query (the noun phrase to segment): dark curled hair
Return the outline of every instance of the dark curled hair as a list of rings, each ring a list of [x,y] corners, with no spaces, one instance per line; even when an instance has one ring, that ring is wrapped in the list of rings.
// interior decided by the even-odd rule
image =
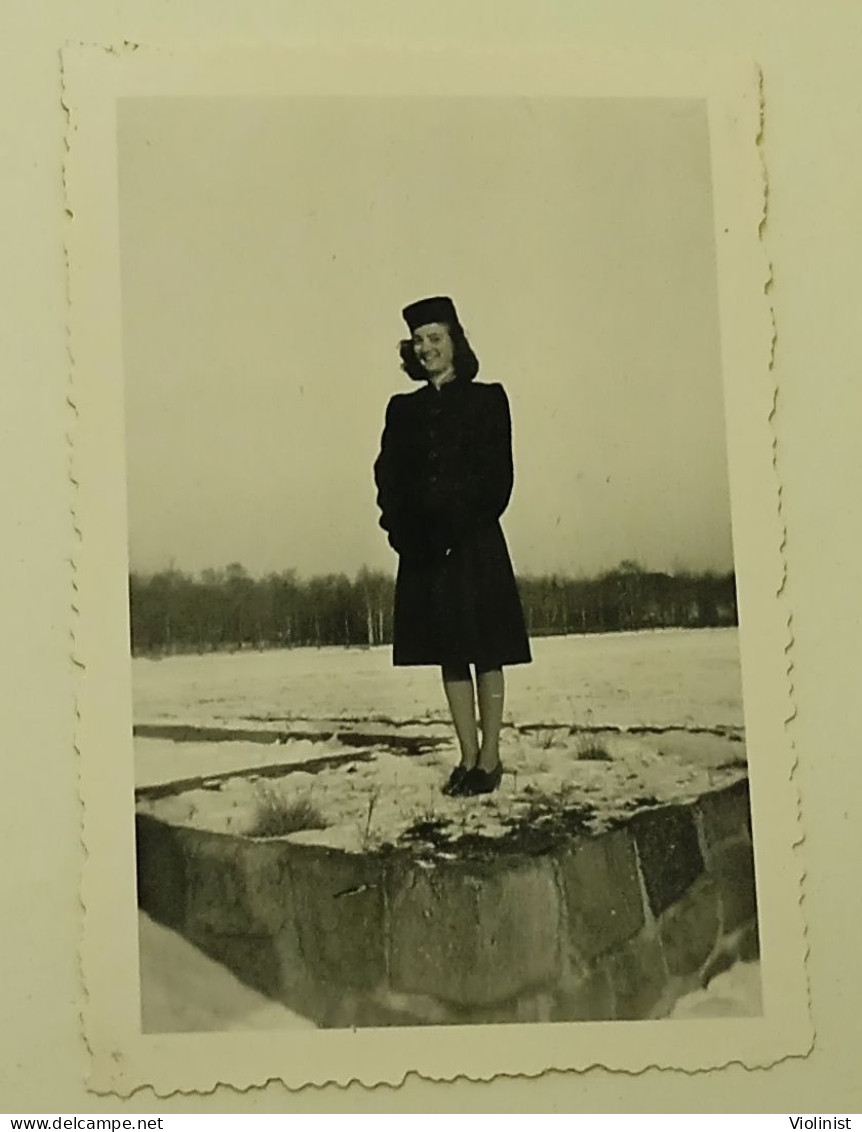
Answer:
[[[479,372],[479,361],[468,341],[460,323],[451,324],[447,322],[446,325],[449,331],[453,346],[453,366],[457,378],[467,381],[473,380]],[[416,356],[412,339],[404,339],[398,344],[402,370],[414,381],[424,381],[428,379],[428,374]]]

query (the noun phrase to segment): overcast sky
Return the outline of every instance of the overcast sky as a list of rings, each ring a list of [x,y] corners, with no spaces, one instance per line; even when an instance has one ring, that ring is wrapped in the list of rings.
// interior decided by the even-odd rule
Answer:
[[[399,370],[400,307],[426,294],[451,293],[482,365],[479,378],[505,384],[514,419],[516,487],[503,523],[518,572],[591,573],[632,557],[653,569],[730,567],[732,563],[706,115],[701,102],[611,100],[305,98],[301,99],[141,99],[122,102],[118,124],[131,565],[147,572],[170,563],[190,572],[239,560],[254,574],[294,567],[303,575],[396,565],[377,522],[372,474],[387,398],[415,387]]]

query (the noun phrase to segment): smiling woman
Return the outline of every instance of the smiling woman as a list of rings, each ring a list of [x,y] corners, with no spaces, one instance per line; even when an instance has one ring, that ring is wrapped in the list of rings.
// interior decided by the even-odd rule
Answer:
[[[396,394],[389,402],[381,448],[374,468],[381,525],[399,556],[395,598],[393,661],[395,665],[440,665],[462,758],[443,789],[448,794],[484,794],[496,790],[503,774],[498,751],[504,694],[503,665],[529,663],[531,656],[514,570],[499,521],[514,487],[509,402],[501,385],[474,382],[479,366],[450,299],[438,296],[411,304],[403,312],[412,336],[401,343],[402,366],[411,378],[424,381],[424,387],[410,395]],[[481,725],[481,744],[476,721],[476,697]],[[475,689],[469,665],[476,667]]]
[[[412,340],[412,344],[416,355],[434,385],[437,389],[448,373],[452,371],[454,354],[454,349],[447,325],[443,323],[432,323],[427,326],[417,328]]]

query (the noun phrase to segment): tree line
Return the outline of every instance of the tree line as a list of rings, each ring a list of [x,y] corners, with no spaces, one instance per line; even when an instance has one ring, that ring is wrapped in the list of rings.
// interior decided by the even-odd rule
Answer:
[[[342,573],[301,578],[291,569],[254,579],[239,562],[220,569],[206,569],[196,576],[172,568],[149,574],[133,572],[129,576],[131,649],[135,655],[332,645],[363,647],[392,643],[393,576],[362,567],[352,579]],[[712,627],[738,624],[734,573],[666,573],[646,571],[636,562],[624,561],[616,568],[589,579],[558,574],[519,577],[518,582],[529,633],[533,636],[617,631],[666,627]]]

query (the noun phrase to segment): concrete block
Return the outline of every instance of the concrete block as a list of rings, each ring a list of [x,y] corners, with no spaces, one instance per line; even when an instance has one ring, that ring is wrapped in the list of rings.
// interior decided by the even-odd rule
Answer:
[[[187,905],[187,921],[190,934],[195,939],[207,933],[215,935],[237,935],[251,930],[248,914],[243,906],[243,871],[238,857],[242,844],[231,836],[198,830],[182,830],[188,880]]]
[[[664,1000],[668,978],[660,943],[657,937],[642,932],[602,960],[601,964],[607,975],[614,997],[614,1018],[619,1019],[643,1019],[651,1017],[656,1008]]]
[[[427,995],[466,1007],[510,1000],[529,990],[557,981],[559,964],[560,903],[550,860],[543,858],[519,863],[504,858],[493,868],[474,872],[464,867],[439,867],[430,871],[409,864],[392,871],[389,878],[389,971],[392,990]]]
[[[276,934],[293,915],[294,897],[288,861],[292,848],[285,843],[277,841],[265,842],[258,841],[250,844],[240,858],[243,869],[243,901],[255,930],[269,934]]]
[[[662,913],[659,925],[659,931],[668,971],[673,976],[692,975],[698,973],[714,951],[720,935],[721,927],[716,887],[712,880],[701,876],[681,898]]]
[[[739,962],[750,962],[759,959],[759,948],[758,927],[755,920],[749,920],[744,927],[723,933],[713,954],[701,974],[701,984],[705,986],[713,979]]]
[[[380,857],[354,855],[330,849],[292,845],[290,857],[290,872],[295,900],[295,922],[300,950],[305,966],[314,977],[341,987],[364,988],[376,987],[385,977],[384,906],[384,864]]]
[[[276,933],[291,913],[293,904],[287,860],[290,847],[280,842],[265,843],[199,830],[182,830],[181,834],[186,859],[187,881],[187,920],[190,930],[225,935],[270,935]]]
[[[391,1012],[379,1008],[367,990],[356,990],[342,983],[326,979],[310,968],[302,954],[297,927],[291,921],[272,940],[279,967],[279,986],[277,997],[290,1009],[312,1020],[321,1028],[342,1028],[393,1024]]]
[[[136,835],[136,860],[138,904],[152,919],[174,930],[184,931],[186,922],[187,875],[186,858],[180,835],[182,831],[147,815],[138,814],[135,821]]]
[[[569,940],[579,958],[589,961],[635,935],[644,924],[644,912],[634,844],[631,834],[624,828],[599,837],[581,839],[558,857],[558,868],[566,903]]]
[[[450,1004],[446,1004],[427,995],[403,994],[388,989],[377,996],[378,1010],[386,1012],[386,1016],[393,1021],[386,1024],[419,1025],[444,1025],[456,1023],[459,1021]]]
[[[728,839],[733,839],[749,835],[750,825],[750,805],[748,781],[744,779],[727,788],[704,795],[698,801],[696,805],[702,820],[705,840],[708,851]]]
[[[760,958],[760,949],[759,930],[757,921],[753,920],[747,924],[742,931],[739,943],[739,957],[744,961],[749,962],[754,961]]]
[[[516,1002],[512,1021],[520,1023],[545,1023],[551,1021],[554,1004],[554,997],[546,991],[539,991],[519,996]]]
[[[693,812],[689,806],[670,805],[635,816],[631,824],[636,842],[646,889],[653,914],[657,916],[682,896],[704,869]]]
[[[329,984],[316,982],[303,957],[299,937],[299,929],[294,917],[289,917],[273,938],[273,946],[279,966],[279,981],[278,997],[286,1006],[321,1024],[332,1009],[328,992]]]
[[[248,934],[234,935],[220,935],[199,930],[189,933],[189,940],[207,955],[221,963],[236,975],[239,980],[248,986],[272,998],[280,998],[280,967],[272,938],[268,936],[256,936]]]
[[[727,932],[736,929],[755,917],[757,913],[754,862],[752,844],[747,839],[723,844],[712,852],[711,869],[719,895],[721,905],[723,930]]]
[[[555,1022],[596,1021],[606,1020],[614,1018],[614,997],[607,970],[602,967],[567,979],[556,989],[550,1020]]]

